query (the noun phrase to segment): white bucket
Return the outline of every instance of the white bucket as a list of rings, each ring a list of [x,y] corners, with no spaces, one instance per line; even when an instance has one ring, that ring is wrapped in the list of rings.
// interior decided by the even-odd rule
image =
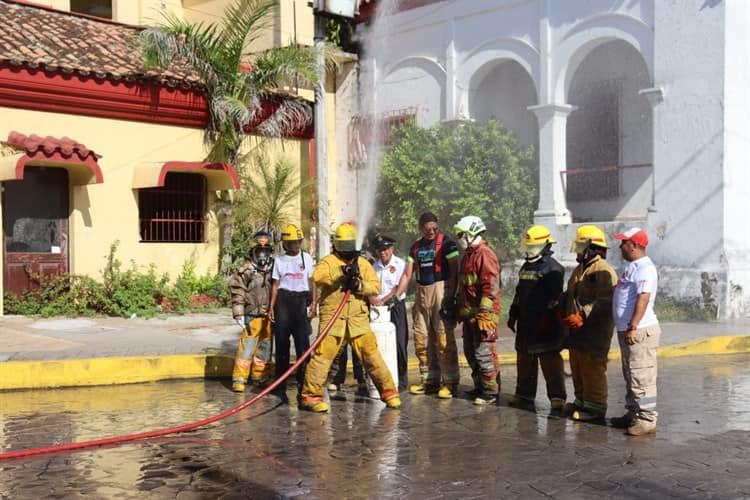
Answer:
[[[391,322],[389,309],[385,306],[371,306],[370,315],[370,326],[376,337],[378,347],[385,363],[390,372],[396,387],[398,386],[397,351],[396,332],[395,325]],[[369,397],[375,399],[380,399],[380,394],[369,376],[365,373],[365,379],[368,389]]]

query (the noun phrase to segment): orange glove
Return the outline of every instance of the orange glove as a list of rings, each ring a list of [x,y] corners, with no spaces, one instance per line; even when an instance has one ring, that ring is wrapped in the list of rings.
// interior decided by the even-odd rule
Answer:
[[[572,330],[577,330],[581,328],[584,324],[585,317],[582,312],[576,312],[563,317],[562,320],[563,324]]]
[[[485,310],[481,310],[476,314],[475,319],[479,330],[487,332],[495,329],[497,325],[492,319],[489,311]]]

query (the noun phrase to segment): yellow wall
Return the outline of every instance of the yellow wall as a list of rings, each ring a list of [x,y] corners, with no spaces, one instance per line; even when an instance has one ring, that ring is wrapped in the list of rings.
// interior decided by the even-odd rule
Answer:
[[[174,279],[185,261],[193,259],[198,273],[215,272],[218,265],[218,223],[214,212],[210,210],[208,241],[204,244],[139,244],[137,192],[129,188],[132,182],[132,168],[140,162],[162,162],[170,160],[198,161],[204,159],[201,130],[86,117],[0,108],[0,140],[4,139],[10,130],[58,137],[70,136],[103,156],[99,161],[104,177],[104,184],[73,187],[71,195],[73,210],[70,223],[70,272],[98,277],[111,243],[117,239],[121,240],[118,255],[127,266],[132,258],[140,265],[157,264],[160,272],[168,272]],[[162,1],[175,14],[191,21],[218,21],[229,0],[113,0],[115,21],[142,25],[153,24]],[[305,0],[281,0],[279,9],[264,40],[258,47],[292,42],[296,30],[297,44],[313,45],[313,15]],[[336,179],[335,80],[329,77],[327,96],[328,172],[329,214],[334,213],[338,190]],[[301,180],[306,181],[309,164],[307,141],[265,141],[272,156],[283,155],[300,167]],[[304,195],[295,209],[299,214],[305,233],[309,234],[310,201]],[[69,11],[69,0],[41,0],[36,3]],[[310,100],[313,96],[311,90],[299,89],[300,94]],[[253,148],[258,143],[251,141],[245,149]]]
[[[215,213],[209,205],[207,242],[198,244],[176,243],[139,243],[138,191],[131,189],[134,166],[146,162],[162,163],[169,160],[187,161],[201,161],[204,157],[201,130],[97,118],[0,108],[0,138],[5,138],[12,129],[22,133],[58,137],[69,136],[103,156],[98,161],[104,177],[104,183],[71,187],[71,210],[69,236],[70,272],[98,278],[111,244],[116,240],[120,241],[117,255],[127,267],[132,260],[143,267],[154,262],[160,272],[168,272],[173,279],[178,275],[184,262],[193,260],[197,273],[216,272],[218,268],[218,227]],[[209,203],[214,197],[213,193],[208,194]]]
[[[121,241],[116,256],[128,267],[133,260],[140,266],[156,265],[159,273],[168,272],[173,280],[187,261],[195,262],[197,274],[217,273],[219,254],[219,226],[214,208],[215,192],[208,192],[209,208],[208,212],[207,241],[199,244],[181,243],[139,243],[138,191],[132,189],[133,170],[136,165],[147,163],[159,165],[167,161],[202,161],[205,154],[202,142],[202,130],[177,127],[4,108],[0,108],[0,137],[5,138],[12,129],[22,133],[58,137],[69,136],[103,156],[98,161],[104,177],[104,183],[71,187],[71,210],[69,236],[70,273],[85,274],[98,279],[105,264],[110,245],[116,240]],[[252,152],[262,145],[272,162],[283,156],[303,173],[307,171],[307,141],[293,140],[266,140],[251,137],[243,151]],[[298,202],[293,207],[294,213],[299,214],[302,208]]]

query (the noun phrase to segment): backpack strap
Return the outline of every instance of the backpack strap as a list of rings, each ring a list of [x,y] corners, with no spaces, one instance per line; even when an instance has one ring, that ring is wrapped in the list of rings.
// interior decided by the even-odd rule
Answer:
[[[444,233],[440,232],[436,237],[435,250],[435,254],[434,271],[438,276],[441,272],[442,264],[442,256],[441,251],[444,238]]]

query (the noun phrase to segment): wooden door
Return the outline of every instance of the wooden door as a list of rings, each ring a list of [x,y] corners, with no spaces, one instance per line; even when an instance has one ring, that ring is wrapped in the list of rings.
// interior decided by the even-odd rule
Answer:
[[[4,290],[18,294],[24,291],[38,289],[42,278],[47,275],[64,273],[68,271],[68,237],[69,193],[68,174],[65,169],[44,167],[27,167],[24,172],[24,179],[20,181],[9,181],[4,183],[2,196],[3,214]]]

